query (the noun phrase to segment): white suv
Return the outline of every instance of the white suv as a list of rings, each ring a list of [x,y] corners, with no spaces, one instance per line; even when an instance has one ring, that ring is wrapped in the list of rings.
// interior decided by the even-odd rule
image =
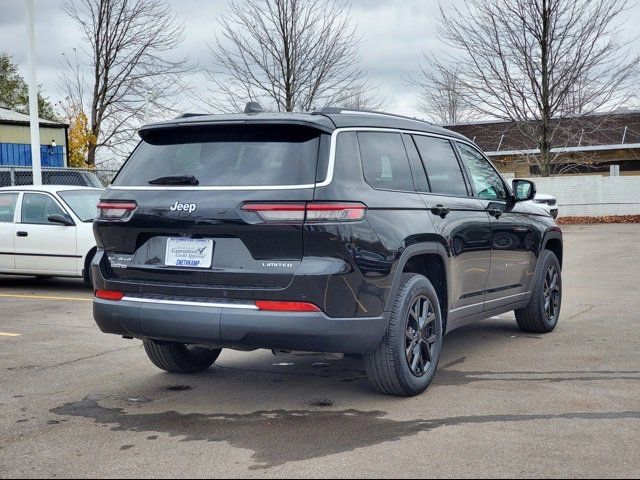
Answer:
[[[97,248],[92,227],[92,223],[97,213],[97,203],[104,190],[74,186],[47,186],[21,186],[0,188],[0,274],[32,275],[40,277],[62,276],[67,277],[80,277],[90,282],[90,263]]]
[[[546,194],[537,193],[534,199],[528,202],[527,202],[543,209],[548,213],[554,218],[557,218],[559,213],[557,203],[556,197],[552,195]]]

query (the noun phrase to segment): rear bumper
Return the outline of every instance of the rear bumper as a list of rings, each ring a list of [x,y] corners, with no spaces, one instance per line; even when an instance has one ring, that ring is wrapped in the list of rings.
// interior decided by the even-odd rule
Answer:
[[[269,312],[250,309],[221,306],[185,304],[157,303],[129,298],[119,301],[94,300],[94,318],[102,332],[132,337],[229,348],[254,348],[283,349],[301,351],[359,354],[374,350],[382,340],[388,323],[387,316],[371,318],[331,318],[320,312],[301,313],[281,312]]]

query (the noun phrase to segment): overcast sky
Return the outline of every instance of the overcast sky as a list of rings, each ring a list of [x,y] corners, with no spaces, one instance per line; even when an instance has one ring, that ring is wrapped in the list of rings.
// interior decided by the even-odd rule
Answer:
[[[372,85],[379,85],[378,95],[387,102],[389,111],[416,116],[417,92],[404,81],[407,76],[416,74],[423,52],[437,51],[442,48],[435,35],[438,6],[438,0],[350,0],[352,18],[356,25],[361,39],[362,65],[367,71]],[[61,98],[58,86],[58,70],[63,52],[71,53],[74,46],[80,45],[82,40],[76,26],[70,22],[62,9],[63,0],[36,0],[37,76],[45,94],[53,100]],[[207,44],[214,44],[215,34],[218,28],[217,20],[227,7],[228,0],[168,0],[175,12],[185,25],[185,41],[176,55],[186,55],[203,66],[211,66],[211,55]],[[18,65],[22,74],[26,76],[26,45],[25,0],[0,0],[0,51],[7,51]],[[640,24],[640,6],[636,6],[628,13],[627,36],[632,36],[631,27]],[[196,88],[203,94],[208,89],[203,75],[196,75],[193,80]],[[194,110],[193,106],[185,103],[185,110]],[[640,48],[640,41],[633,44]]]

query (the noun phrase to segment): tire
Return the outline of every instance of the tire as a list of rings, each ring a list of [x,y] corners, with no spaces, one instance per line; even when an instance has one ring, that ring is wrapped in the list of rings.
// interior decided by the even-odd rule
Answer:
[[[220,355],[221,349],[209,349],[176,343],[157,343],[152,340],[144,340],[143,344],[148,357],[154,365],[163,370],[173,373],[189,374],[201,372],[211,367]]]
[[[85,266],[83,275],[83,279],[86,284],[91,285],[93,284],[93,280],[92,276],[91,265],[94,257],[96,253],[96,251],[91,251],[87,256],[85,262]]]
[[[548,333],[554,330],[559,320],[562,296],[562,288],[561,267],[555,254],[547,249],[542,251],[539,261],[540,269],[536,278],[531,300],[527,307],[515,311],[517,324],[522,331],[532,333]],[[556,279],[554,284],[553,278],[555,274]]]
[[[435,289],[427,278],[418,274],[402,274],[402,280],[395,299],[386,333],[378,348],[364,357],[367,375],[372,386],[383,394],[399,396],[415,396],[425,391],[431,383],[435,375],[442,348],[443,332],[442,316],[438,299]],[[419,322],[423,329],[418,331],[417,317],[425,317]],[[418,310],[420,315],[411,314]],[[421,357],[416,361],[417,352]]]

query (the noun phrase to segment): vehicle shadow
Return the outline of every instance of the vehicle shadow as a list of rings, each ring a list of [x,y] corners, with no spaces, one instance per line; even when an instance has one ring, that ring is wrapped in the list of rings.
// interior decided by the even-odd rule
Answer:
[[[368,383],[363,359],[358,357],[347,357],[338,360],[321,358],[320,354],[310,355],[275,355],[265,350],[245,353],[225,350],[213,367],[206,371],[195,375],[182,375],[156,371],[147,377],[137,377],[136,381],[126,381],[126,391],[142,398],[158,399],[179,394],[182,405],[191,405],[199,409],[206,408],[210,400],[218,411],[231,411],[239,405],[245,405],[250,397],[251,409],[264,410],[292,403],[301,408],[323,408],[372,401],[387,402],[390,398],[375,392]],[[465,383],[460,377],[466,358],[481,355],[483,350],[495,350],[512,341],[513,336],[520,333],[512,319],[489,320],[457,330],[447,335],[437,374],[431,389]],[[123,398],[126,394],[119,392],[109,392],[113,396]]]
[[[86,283],[82,279],[76,278],[44,277],[40,278],[31,276],[10,276],[0,274],[0,290],[4,291],[13,290],[22,290],[32,292],[36,291],[44,294],[50,292],[65,292],[69,293],[76,292],[80,292],[85,293],[92,290],[92,286]]]

